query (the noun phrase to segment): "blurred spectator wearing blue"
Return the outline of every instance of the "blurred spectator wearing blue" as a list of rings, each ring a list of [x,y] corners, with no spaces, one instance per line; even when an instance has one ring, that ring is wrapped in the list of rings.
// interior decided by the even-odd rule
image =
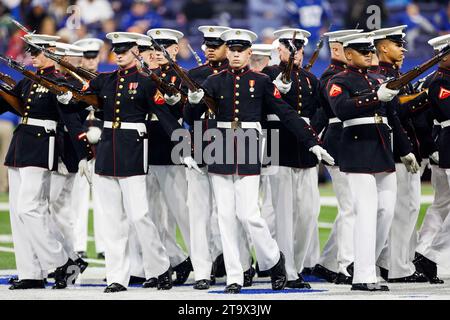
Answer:
[[[446,7],[442,8],[435,16],[434,20],[436,28],[441,35],[447,34],[450,33],[450,1],[449,1]]]
[[[139,32],[140,29],[142,34],[143,33],[150,29],[162,27],[162,19],[160,15],[149,6],[151,1],[147,0],[135,0],[132,5],[129,12],[123,16],[119,27],[121,31],[126,31],[133,27],[133,32]]]
[[[17,125],[19,121],[19,117],[9,112],[7,112],[0,115],[0,192],[8,192],[8,187],[7,168],[3,165],[12,137],[14,129]]]
[[[406,10],[401,14],[397,16],[396,21],[391,21],[397,25],[407,25],[408,27],[406,30],[406,39],[408,42],[407,47],[409,51],[411,56],[417,56],[421,54],[416,50],[417,46],[416,39],[422,34],[427,33],[431,36],[435,35],[436,30],[432,23],[425,17],[421,14],[419,6],[415,3],[410,3],[406,6]]]
[[[281,9],[285,7],[285,0],[249,0],[248,3],[248,10],[247,8],[250,30],[260,35],[265,28],[272,28],[276,30],[282,27],[286,18],[285,10]]]
[[[309,31],[312,36],[308,39],[310,44],[305,47],[305,53],[309,54],[315,49],[315,45],[318,41],[322,33],[327,32],[331,19],[331,10],[328,1],[322,0],[291,0],[286,3],[288,13],[290,17],[292,27],[297,27]]]

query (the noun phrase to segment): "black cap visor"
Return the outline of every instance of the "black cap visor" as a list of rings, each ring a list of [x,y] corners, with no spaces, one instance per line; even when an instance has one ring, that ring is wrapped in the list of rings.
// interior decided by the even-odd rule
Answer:
[[[367,55],[370,52],[375,53],[376,51],[375,46],[372,45],[367,43],[352,43],[347,46],[347,48],[349,48],[353,49],[357,51],[363,55]]]
[[[208,37],[206,38],[204,38],[204,42],[203,43],[209,48],[216,49],[223,45],[225,43],[222,39],[218,38],[214,38]]]
[[[83,56],[88,59],[94,59],[98,56],[99,52],[100,51],[85,51],[84,53],[83,51]]]
[[[169,39],[158,39],[153,41],[160,46],[165,48],[169,47],[174,44],[178,44],[177,43],[175,40]],[[154,45],[155,50],[160,51],[162,50],[159,50],[157,45]]]
[[[293,44],[296,48],[298,50],[304,47],[304,40],[296,39],[293,42]],[[286,48],[290,48],[290,46],[289,42],[293,41],[291,40],[293,39],[279,39],[279,42],[283,44]]]
[[[234,51],[243,51],[248,48],[252,45],[250,41],[242,40],[230,40],[226,42],[227,47],[231,50]]]
[[[128,51],[134,46],[136,46],[136,43],[130,42],[126,42],[128,43],[121,43],[113,44],[112,51],[113,52],[117,54],[122,54]]]
[[[138,46],[138,49],[140,53],[147,51],[152,51],[155,49],[151,46]]]

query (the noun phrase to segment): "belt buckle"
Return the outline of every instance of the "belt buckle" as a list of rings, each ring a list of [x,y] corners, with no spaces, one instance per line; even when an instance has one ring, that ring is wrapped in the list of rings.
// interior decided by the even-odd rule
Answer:
[[[27,124],[28,122],[28,117],[23,117],[22,120],[22,124]]]
[[[376,125],[377,124],[381,124],[383,123],[383,119],[382,116],[376,115],[374,117]]]
[[[121,127],[121,123],[118,121],[114,121],[112,127],[114,129],[119,129]]]
[[[231,129],[237,129],[241,128],[241,121],[232,121],[231,124]]]

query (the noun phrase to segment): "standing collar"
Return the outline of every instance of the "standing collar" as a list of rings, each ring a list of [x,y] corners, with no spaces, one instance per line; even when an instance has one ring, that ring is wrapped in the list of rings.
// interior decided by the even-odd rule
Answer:
[[[349,65],[348,64],[347,69],[356,73],[365,74],[367,73],[368,69],[369,68],[359,68],[355,66]]]
[[[124,76],[137,72],[138,70],[136,65],[135,65],[131,67],[126,69],[119,69],[118,72],[119,76]]]
[[[234,75],[237,76],[242,74],[246,72],[250,69],[249,66],[249,65],[246,66],[240,69],[235,69],[230,66],[228,66],[228,71]]]
[[[330,66],[334,66],[340,68],[345,69],[347,68],[347,64],[345,62],[335,59],[331,59],[330,64]]]
[[[386,69],[390,69],[398,71],[398,68],[396,64],[395,66],[395,64],[383,61],[379,61],[379,67],[386,68]]]
[[[214,62],[212,61],[208,63],[208,66],[212,68],[223,68],[228,66],[228,59],[224,59],[226,60],[218,61],[214,61]]]

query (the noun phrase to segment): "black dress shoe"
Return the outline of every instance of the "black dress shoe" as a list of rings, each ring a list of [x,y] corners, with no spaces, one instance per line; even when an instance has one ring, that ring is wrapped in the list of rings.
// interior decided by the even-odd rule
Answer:
[[[272,289],[275,290],[281,290],[286,286],[287,280],[287,274],[285,268],[285,259],[284,255],[281,251],[280,254],[280,258],[276,265],[270,269],[271,275],[271,279]]]
[[[214,263],[215,269],[215,277],[219,278],[222,277],[226,276],[226,271],[224,261],[223,254],[221,254],[215,259]]]
[[[347,276],[344,274],[340,272],[337,277],[335,281],[335,284],[344,284],[351,285],[352,283],[352,278],[351,276]]]
[[[351,276],[353,277],[354,271],[354,264],[353,262],[349,265],[348,265],[346,269],[347,271],[350,275]]]
[[[256,262],[255,269],[256,269],[256,273],[259,279],[260,278],[270,277],[270,272],[269,270],[261,271],[259,268],[258,262]]]
[[[47,277],[47,278],[52,279],[54,279],[55,275],[55,272],[50,272]]]
[[[254,275],[255,277],[256,271],[252,266],[248,270],[244,272],[244,278],[243,287],[248,287],[252,286],[253,280]]]
[[[419,283],[427,282],[429,281],[427,277],[423,274],[416,271],[411,275],[406,277],[405,277],[389,279],[388,280],[389,283],[414,283],[421,282]]]
[[[295,280],[287,281],[286,287],[288,288],[303,289],[311,289],[311,287],[309,283],[305,282],[303,278],[301,277],[299,277],[299,278]]]
[[[388,277],[389,273],[388,269],[382,268],[384,267],[379,267],[380,271],[380,276],[386,281],[388,281]]]
[[[104,291],[104,293],[113,293],[118,292],[125,291],[128,289],[126,288],[120,284],[116,283],[112,283],[112,284],[106,287]]]
[[[173,282],[174,285],[177,285],[184,284],[187,280],[191,271],[193,271],[193,267],[190,259],[189,256],[186,260],[179,264],[175,267],[173,269],[176,273],[176,278]]]
[[[224,291],[224,293],[232,294],[236,294],[240,293],[242,286],[238,284],[234,283],[227,286],[226,287]]]
[[[128,285],[141,284],[143,284],[146,280],[145,278],[141,277],[134,276],[130,276]]]
[[[333,283],[336,279],[338,275],[337,273],[330,270],[319,264],[316,264],[312,272],[312,275],[325,280],[328,282]]]
[[[38,280],[24,279],[22,280],[17,280],[13,281],[11,286],[9,288],[10,290],[27,289],[45,289],[45,284],[44,280]]]
[[[87,255],[85,251],[78,251],[76,252],[78,256],[84,259],[87,258]]]
[[[18,281],[18,276],[14,276],[8,279],[8,284],[13,284],[13,282]]]
[[[83,273],[86,269],[88,266],[90,264],[81,258],[78,258],[75,262],[78,266],[80,269],[80,273]]]
[[[160,290],[167,290],[171,289],[173,285],[172,278],[172,271],[170,267],[169,268],[166,272],[161,275],[158,276],[157,283],[157,289]]]
[[[155,277],[153,277],[149,279],[144,281],[142,284],[142,287],[145,288],[157,288],[158,284],[158,279]]]
[[[313,269],[313,268],[306,267],[301,271],[301,275],[312,275]]]
[[[437,264],[419,253],[416,252],[416,257],[413,262],[416,268],[417,272],[422,273],[428,278],[428,281],[432,284],[442,284],[445,282],[437,276]]]
[[[354,291],[389,291],[389,289],[387,286],[378,284],[379,283],[358,283],[356,284],[352,284],[351,290]]]
[[[73,260],[69,258],[68,260],[63,266],[56,268],[54,277],[55,281],[55,283],[52,288],[53,289],[63,289],[67,287],[67,282],[68,278],[74,275],[75,276],[71,279],[72,281],[71,285],[72,284],[74,284],[78,275],[80,271],[79,267]]]
[[[194,289],[199,290],[205,290],[210,288],[210,281],[206,279],[204,279],[196,281],[193,287]]]
[[[105,258],[105,254],[102,252],[97,254],[97,259],[100,259],[104,260]]]

